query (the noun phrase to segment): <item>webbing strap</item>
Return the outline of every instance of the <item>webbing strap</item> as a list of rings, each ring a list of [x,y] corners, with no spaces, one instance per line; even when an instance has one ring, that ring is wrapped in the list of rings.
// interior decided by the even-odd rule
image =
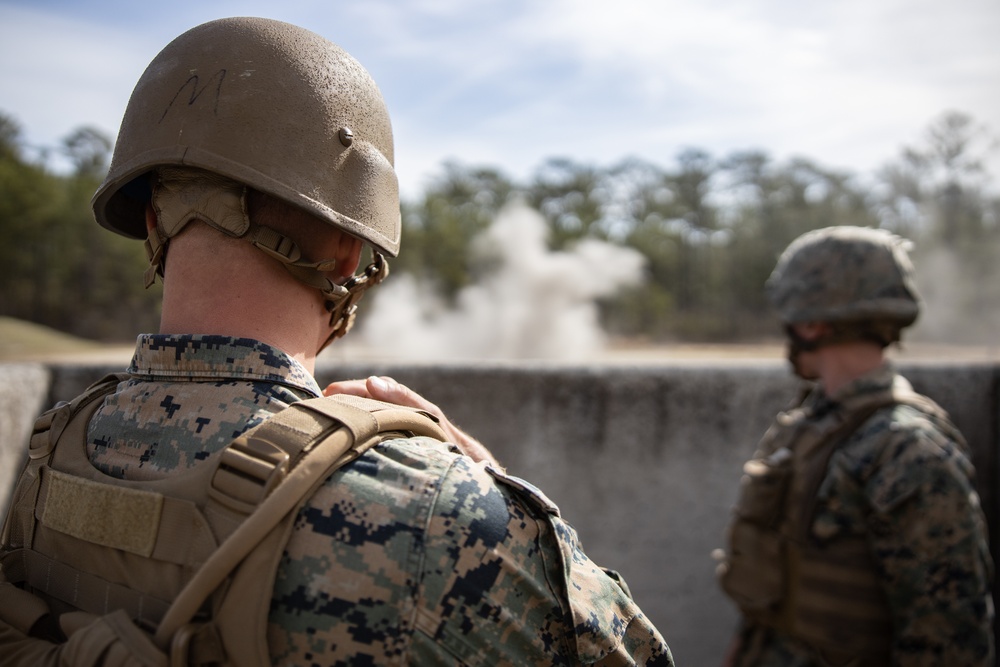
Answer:
[[[836,615],[848,612],[870,624],[878,622],[888,622],[884,593],[878,576],[874,568],[859,568],[857,564],[871,561],[870,546],[863,540],[846,540],[830,549],[804,552],[795,546],[790,547],[800,559],[796,564],[796,571],[803,588],[796,591],[796,607],[814,612],[819,611]]]
[[[795,583],[788,612],[793,621],[792,635],[829,658],[832,664],[847,664],[850,659],[862,656],[873,660],[875,664],[889,664],[888,638],[892,634],[892,619],[884,591],[865,540],[840,540],[823,549],[801,548],[793,544],[788,545],[789,568]]]
[[[803,541],[808,532],[818,499],[818,491],[833,455],[847,436],[853,433],[878,411],[883,408],[894,405],[908,405],[927,415],[931,415],[939,421],[938,426],[947,431],[949,437],[955,440],[961,447],[965,448],[965,441],[961,433],[952,425],[945,412],[932,400],[915,392],[907,386],[900,386],[897,382],[887,394],[874,397],[863,397],[863,402],[851,407],[846,420],[831,431],[823,435],[815,454],[819,458],[820,464],[815,466],[813,476],[806,483],[805,501],[800,508],[797,533]]]
[[[433,417],[411,409],[354,397],[319,398],[300,402],[266,420],[227,447],[216,470],[204,468],[200,489],[211,483],[206,508],[178,493],[169,479],[142,484],[124,481],[110,483],[90,468],[84,447],[86,426],[102,395],[114,389],[115,377],[45,420],[32,444],[38,446],[31,502],[26,504],[28,528],[34,524],[33,517],[53,536],[58,534],[149,558],[198,568],[172,604],[57,561],[31,547],[32,541],[20,542],[0,556],[0,571],[7,581],[24,584],[82,612],[103,616],[116,609],[144,624],[157,627],[156,642],[162,649],[179,638],[190,643],[190,656],[218,654],[220,644],[201,640],[200,625],[187,625],[209,597],[232,575],[232,588],[245,591],[261,589],[265,604],[240,604],[246,596],[220,597],[220,604],[230,610],[212,622],[214,627],[229,627],[225,651],[244,641],[246,631],[260,636],[253,643],[260,644],[265,633],[270,585],[295,512],[331,473],[386,437],[409,434],[446,439]],[[218,495],[244,502],[248,514],[230,509],[222,518],[205,519]],[[220,529],[228,538],[216,549],[214,532],[222,521],[235,527]]]
[[[320,291],[328,298],[344,298],[348,294],[345,288],[335,283],[327,277],[326,272],[333,271],[336,267],[336,259],[330,259],[313,262],[303,261],[301,250],[291,239],[272,228],[262,225],[251,224],[248,239],[257,248],[280,262],[290,274],[298,280]]]
[[[303,454],[282,482],[230,536],[188,582],[169,609],[156,632],[154,640],[160,648],[166,648],[174,636],[194,615],[208,597],[255,547],[277,526],[302,504],[329,475],[379,442],[378,433],[405,431],[444,440],[445,435],[434,419],[425,413],[385,403],[348,396],[333,396],[298,402],[246,433],[253,438],[273,438],[272,444],[297,450]],[[282,433],[293,436],[290,442],[276,442]],[[312,429],[311,436],[303,441],[302,428]]]
[[[818,461],[813,467],[812,475],[806,478],[804,485],[804,501],[798,508],[799,512],[796,533],[797,538],[806,541],[818,501],[818,492],[823,479],[826,475],[830,460],[845,438],[856,430],[879,410],[884,407],[896,403],[897,399],[891,395],[865,406],[847,417],[845,421],[823,436],[814,453]]]
[[[310,410],[307,402],[299,402],[250,429],[237,438],[222,452],[219,464],[210,482],[209,499],[241,515],[247,515],[254,511],[263,501],[285,478],[288,473],[299,461],[304,453],[322,434],[343,424],[336,416],[317,410]],[[234,523],[225,534],[236,528]],[[312,399],[322,402],[326,399]]]
[[[0,586],[0,619],[14,627],[20,632],[27,635],[38,620],[49,614],[49,608],[40,598],[26,591],[7,581],[1,581]]]
[[[101,616],[117,609],[123,609],[134,619],[154,624],[166,613],[169,603],[76,569],[30,549],[18,549],[4,554],[2,563],[5,577],[12,583],[24,583],[78,609]]]
[[[330,469],[344,464],[343,456],[350,448],[350,436],[345,430],[337,430],[313,449],[318,453],[314,460],[308,456],[244,523],[240,525],[190,580],[176,599],[158,629],[154,639],[161,648],[165,648],[176,631],[190,620],[206,598],[217,588],[244,556],[248,553],[297,505],[303,494],[302,487],[310,487],[321,476],[325,477]],[[333,465],[327,465],[332,459]]]
[[[407,431],[444,439],[444,433],[434,428],[433,417],[424,412],[400,408],[395,405],[353,396],[339,395],[302,401],[294,404],[288,409],[271,417],[234,440],[222,453],[219,465],[212,479],[209,494],[211,499],[232,510],[245,514],[252,512],[283,479],[324,432],[336,427],[346,427],[356,442],[377,432],[390,430]],[[380,421],[378,414],[392,415],[391,428]]]
[[[354,441],[358,441],[373,435],[380,430],[380,424],[377,418],[377,412],[372,412],[372,406],[380,405],[373,401],[366,402],[356,397],[346,396],[338,396],[335,400],[319,399],[304,401],[298,404],[301,410],[321,415],[332,421],[342,424],[351,434]],[[380,404],[389,407],[396,407],[386,404]]]

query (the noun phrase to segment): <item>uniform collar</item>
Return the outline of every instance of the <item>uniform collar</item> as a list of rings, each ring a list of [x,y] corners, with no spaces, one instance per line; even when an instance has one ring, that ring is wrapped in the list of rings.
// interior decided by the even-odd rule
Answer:
[[[185,381],[240,380],[281,384],[319,396],[322,392],[312,375],[298,361],[279,349],[254,339],[215,335],[173,334],[143,334],[138,337],[136,351],[128,371],[134,377],[145,380],[170,381]]]
[[[889,363],[884,363],[878,367],[838,389],[833,395],[827,395],[818,384],[806,400],[806,404],[814,416],[820,416],[834,410],[845,409],[849,410],[855,405],[867,402],[873,395],[886,393],[891,391],[895,383],[906,381],[895,373],[895,371]]]

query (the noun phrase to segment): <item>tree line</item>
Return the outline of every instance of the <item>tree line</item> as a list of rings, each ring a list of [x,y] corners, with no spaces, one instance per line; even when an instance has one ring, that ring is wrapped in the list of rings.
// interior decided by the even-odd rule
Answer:
[[[556,158],[545,161],[526,182],[518,182],[494,167],[444,163],[437,178],[416,198],[402,202],[403,249],[392,270],[409,272],[448,301],[492,268],[470,251],[475,238],[489,226],[501,208],[517,198],[539,211],[547,222],[551,249],[558,250],[589,237],[636,249],[645,259],[645,281],[601,303],[602,322],[609,333],[653,341],[725,342],[755,340],[776,332],[761,288],[783,247],[807,230],[833,225],[879,226],[913,240],[918,267],[921,255],[944,250],[954,254],[968,286],[981,285],[996,263],[1000,237],[1000,198],[984,160],[997,145],[989,130],[964,113],[948,112],[931,121],[924,134],[873,174],[860,175],[829,168],[811,159],[774,160],[763,150],[737,152],[719,158],[696,148],[682,150],[668,167],[634,158],[604,167]],[[105,231],[93,221],[89,200],[106,171],[113,141],[94,128],[81,128],[70,134],[56,150],[73,166],[67,174],[51,169],[46,158],[26,146],[16,120],[0,112],[0,315],[24,319],[87,338],[116,341],[158,327],[159,286],[145,291],[141,277],[147,262],[141,244]]]

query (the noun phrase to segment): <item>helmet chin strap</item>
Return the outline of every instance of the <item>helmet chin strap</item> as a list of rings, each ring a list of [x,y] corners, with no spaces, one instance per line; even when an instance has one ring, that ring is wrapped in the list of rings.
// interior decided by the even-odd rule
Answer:
[[[901,330],[900,325],[886,321],[865,321],[863,322],[841,322],[829,323],[829,332],[813,339],[807,339],[798,334],[793,325],[785,324],[785,332],[788,339],[786,356],[791,363],[796,375],[807,380],[818,379],[814,375],[805,373],[801,363],[801,355],[832,344],[853,341],[866,341],[877,344],[883,348],[900,340]]]
[[[357,307],[366,290],[380,283],[388,276],[389,266],[382,254],[373,249],[371,262],[361,274],[355,275],[342,284],[333,281],[326,274],[336,268],[337,261],[333,259],[316,262],[307,262],[301,258],[301,251],[292,240],[271,228],[251,223],[248,240],[257,248],[280,262],[291,275],[301,282],[320,291],[324,296],[326,308],[330,314],[330,325],[333,329],[331,334],[319,349],[325,349],[332,341],[342,337],[352,328],[356,317]]]
[[[792,325],[785,325],[785,331],[788,339],[787,344],[786,357],[791,364],[795,375],[803,379],[811,381],[818,379],[818,376],[814,373],[807,373],[804,369],[801,359],[801,355],[806,352],[816,351],[823,343],[820,339],[808,340],[804,338],[797,333]]]
[[[270,227],[253,223],[246,211],[246,186],[221,178],[193,178],[184,173],[170,170],[171,179],[160,178],[154,187],[153,203],[158,212],[156,225],[147,236],[145,247],[150,264],[144,275],[146,288],[150,287],[158,274],[163,279],[167,246],[170,238],[178,234],[191,219],[198,219],[230,236],[245,239],[256,248],[277,261],[298,281],[321,292],[330,316],[331,333],[319,351],[343,336],[353,327],[359,302],[367,289],[382,282],[389,273],[388,263],[381,253],[373,249],[371,262],[361,274],[353,276],[341,284],[330,279],[328,274],[338,266],[336,258],[311,262],[304,259],[300,248],[293,240]],[[182,187],[186,189],[184,198],[178,195]]]
[[[338,287],[340,291],[336,296],[327,295],[326,306],[330,314],[330,325],[334,328],[325,342],[319,347],[320,352],[335,340],[341,338],[352,328],[356,318],[357,305],[363,296],[366,290],[382,282],[389,275],[389,265],[380,252],[372,250],[373,260],[362,273],[351,277],[344,285]]]

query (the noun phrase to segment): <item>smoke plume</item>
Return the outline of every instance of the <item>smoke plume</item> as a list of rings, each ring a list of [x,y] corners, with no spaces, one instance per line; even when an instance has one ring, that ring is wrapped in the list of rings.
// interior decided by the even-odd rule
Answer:
[[[597,299],[612,295],[622,287],[640,283],[644,259],[634,250],[595,240],[584,240],[564,252],[551,252],[546,245],[547,226],[539,213],[521,203],[505,206],[490,227],[473,242],[473,256],[478,266],[489,267],[480,281],[460,291],[451,308],[407,274],[395,274],[375,291],[373,300],[362,305],[370,309],[356,331],[342,341],[340,352],[348,356],[360,346],[369,354],[407,360],[512,359],[580,360],[601,351],[606,340],[598,320]]]
[[[997,267],[998,252],[987,245],[977,249],[981,253],[989,253],[984,256],[972,257],[945,247],[929,247],[914,256],[917,282],[923,301],[922,312],[908,339],[915,342],[962,346],[983,346],[992,348],[997,346],[997,332],[1000,328],[1000,276]]]

